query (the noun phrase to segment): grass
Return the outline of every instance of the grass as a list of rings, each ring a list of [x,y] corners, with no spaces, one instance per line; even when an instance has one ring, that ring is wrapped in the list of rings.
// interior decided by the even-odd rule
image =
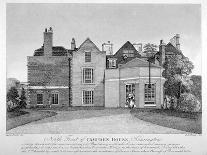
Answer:
[[[57,114],[58,113],[56,113],[52,111],[42,111],[32,110],[26,109],[28,110],[22,110],[18,112],[18,111],[10,113],[10,112],[7,113],[6,128],[7,131],[13,128],[29,123],[35,121],[40,120],[44,118],[53,116]]]
[[[7,112],[6,115],[7,120],[8,119],[20,116],[28,113],[28,112],[21,110],[16,109],[10,112]]]
[[[202,113],[198,112],[199,113],[182,112],[173,110],[153,109],[133,109],[131,112],[134,116],[142,120],[156,124],[162,126],[176,129],[184,131],[193,133],[200,134],[202,133]]]
[[[84,110],[104,110],[105,108],[106,107],[90,106],[92,107],[88,106],[84,106],[86,107],[82,106],[77,106],[69,107],[65,106],[59,107],[60,106],[54,107],[56,106],[50,107],[43,107],[39,106],[41,107],[30,108],[32,109],[39,110],[47,110],[62,111],[69,111]]]

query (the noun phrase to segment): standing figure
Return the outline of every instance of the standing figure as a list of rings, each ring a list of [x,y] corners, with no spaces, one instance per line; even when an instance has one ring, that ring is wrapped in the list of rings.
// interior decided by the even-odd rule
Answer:
[[[127,107],[131,109],[136,107],[135,102],[135,98],[133,94],[131,93],[129,94],[128,95],[125,107]]]

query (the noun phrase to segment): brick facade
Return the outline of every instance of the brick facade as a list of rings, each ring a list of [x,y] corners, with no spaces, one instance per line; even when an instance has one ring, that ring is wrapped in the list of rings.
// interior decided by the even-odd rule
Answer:
[[[28,70],[28,77],[29,87],[28,91],[29,103],[32,106],[36,106],[37,100],[37,96],[36,96],[38,91],[43,93],[44,106],[49,105],[49,100],[50,102],[49,96],[53,91],[57,91],[59,94],[59,105],[63,106],[67,106],[69,103],[69,98],[68,96],[69,90],[68,86],[69,82],[69,64],[68,57],[64,56],[52,56],[48,57],[42,56],[35,57],[37,56],[31,56],[33,57],[28,57],[28,66],[27,64]]]

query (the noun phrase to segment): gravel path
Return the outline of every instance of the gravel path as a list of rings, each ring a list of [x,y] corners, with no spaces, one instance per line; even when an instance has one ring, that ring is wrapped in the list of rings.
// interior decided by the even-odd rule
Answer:
[[[186,133],[186,132],[157,125],[147,122],[138,119],[131,114],[128,109],[105,109],[103,110],[90,110],[68,111],[59,111],[57,115],[24,125],[7,131],[7,133],[22,134],[165,134]]]

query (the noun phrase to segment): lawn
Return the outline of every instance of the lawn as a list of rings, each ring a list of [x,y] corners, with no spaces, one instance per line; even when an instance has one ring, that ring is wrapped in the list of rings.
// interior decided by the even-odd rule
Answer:
[[[6,114],[6,118],[9,119],[20,116],[25,114],[29,114],[28,113],[27,111],[19,110],[16,109],[10,112],[7,112]]]
[[[34,110],[27,109],[23,110],[18,110],[20,111],[16,110],[11,112],[7,112],[6,129],[7,131],[13,128],[29,123],[35,121],[40,120],[44,118],[53,116],[57,114],[58,113],[56,113],[52,111],[40,111]]]
[[[41,107],[36,107],[33,109],[40,110],[46,110],[61,111],[69,111],[84,110],[103,110],[106,108],[104,107],[103,107],[99,106],[101,107],[95,106],[79,106],[65,107],[66,106],[60,107],[45,107],[39,106]]]
[[[131,110],[131,112],[134,116],[142,120],[156,124],[162,126],[176,129],[193,133],[200,134],[202,133],[202,113],[194,113],[180,112],[171,110],[155,109],[135,109]]]

